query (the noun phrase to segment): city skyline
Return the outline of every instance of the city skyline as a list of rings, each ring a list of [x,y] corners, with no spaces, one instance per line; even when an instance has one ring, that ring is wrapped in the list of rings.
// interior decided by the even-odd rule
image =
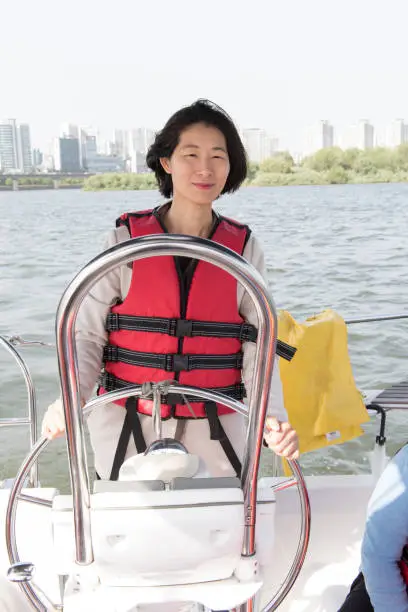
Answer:
[[[377,146],[394,147],[408,141],[408,123],[403,119],[395,119],[388,123],[385,138],[379,140],[377,127],[367,119],[361,119],[353,124],[349,125],[341,132],[331,121],[326,119],[307,127],[305,131],[305,138],[301,151],[288,150],[293,155],[300,158],[313,153],[319,149],[334,146],[338,146],[344,149],[356,147],[362,149]],[[70,122],[65,122],[60,125],[58,132],[44,149],[39,147],[36,142],[32,142],[32,150],[39,149],[46,155],[54,155],[60,137],[79,138],[79,134],[89,134],[89,138],[94,139],[95,152],[102,155],[114,155],[124,158],[131,157],[131,151],[145,154],[154,137],[155,130],[144,126],[125,128],[116,127],[109,136],[104,136],[98,126],[89,126],[77,125]],[[237,126],[245,146],[252,161],[259,162],[280,151],[287,150],[279,144],[286,139],[280,134],[270,134],[261,126],[245,127]],[[30,132],[31,126],[27,124],[21,124],[14,118],[0,119],[0,132],[6,126],[14,125],[26,132],[26,140],[30,149]]]
[[[356,135],[351,136],[352,131],[357,131],[361,123],[365,122],[374,128],[373,140],[373,146],[383,146],[390,147],[395,146],[396,137],[395,133],[396,125],[400,122],[406,125],[408,120],[403,116],[386,121],[379,126],[369,119],[356,119],[350,123],[336,124],[332,119],[318,119],[313,124],[305,125],[302,130],[302,134],[297,147],[284,146],[288,139],[284,132],[271,132],[263,125],[257,125],[253,122],[245,126],[235,123],[241,135],[245,132],[249,132],[253,130],[262,130],[271,141],[279,142],[279,150],[286,150],[296,154],[307,154],[309,149],[308,142],[309,137],[308,132],[322,123],[328,123],[333,129],[333,144],[342,148],[350,148],[358,145],[360,137]],[[129,132],[142,129],[155,132],[161,128],[142,123],[127,127],[116,125],[110,130],[105,130],[98,125],[82,122],[76,123],[72,121],[61,121],[55,133],[51,135],[50,139],[31,137],[32,148],[38,148],[47,153],[52,151],[54,139],[63,133],[63,126],[79,126],[97,134],[98,139],[106,143],[114,141],[116,132]],[[0,116],[0,122],[9,121],[18,121],[14,114],[10,117]],[[30,125],[31,133],[38,134],[38,129],[28,121],[24,121],[21,125]],[[278,146],[272,146],[273,150],[277,150]]]
[[[0,171],[28,172],[35,168],[39,168],[43,171],[55,170],[65,172],[147,172],[145,158],[148,148],[154,139],[154,130],[146,127],[135,127],[127,129],[116,128],[109,140],[102,138],[98,126],[81,126],[66,122],[62,124],[59,131],[45,151],[31,145],[30,126],[10,119],[0,120]],[[378,145],[375,125],[365,118],[351,125],[340,137],[330,120],[321,120],[313,126],[309,126],[304,147],[301,152],[289,151],[297,162],[320,149],[336,146],[346,149],[351,148],[368,149]],[[284,150],[279,144],[279,137],[270,135],[263,127],[242,128],[237,125],[250,161],[259,163]],[[395,147],[408,141],[408,123],[403,119],[396,119],[388,125],[386,146]]]

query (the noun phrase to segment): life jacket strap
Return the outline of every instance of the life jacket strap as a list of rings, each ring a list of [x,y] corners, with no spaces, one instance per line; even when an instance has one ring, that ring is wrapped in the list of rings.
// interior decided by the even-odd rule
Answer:
[[[238,478],[242,477],[241,476],[242,465],[222,425],[217,412],[217,407],[215,402],[205,402],[205,410],[209,424],[210,434],[210,439],[219,441],[224,452],[231,465],[235,471]]]
[[[107,392],[125,389],[137,385],[137,383],[131,383],[119,378],[108,372],[103,372],[99,379],[99,383]],[[166,394],[161,394],[161,400],[162,404],[173,406],[178,405],[186,405],[186,400],[190,403],[201,403],[203,400],[198,399],[197,397],[176,393],[170,393]],[[210,388],[206,390],[217,392],[236,400],[240,401],[246,397],[245,385],[242,382],[237,384],[224,387]]]
[[[147,447],[143,434],[141,425],[137,409],[137,405],[138,399],[134,397],[127,399],[125,407],[126,409],[126,413],[121,433],[118,442],[109,480],[118,480],[119,472],[125,458],[129,442],[132,434],[136,448],[138,454],[144,453]]]
[[[257,338],[257,331],[256,327],[247,323],[229,323],[170,318],[123,315],[116,313],[109,313],[107,317],[105,327],[108,332],[124,330],[131,331],[149,332],[166,334],[173,337],[195,337],[199,336],[225,338],[237,338],[243,341],[251,341],[255,342]]]
[[[258,333],[257,327],[247,323],[235,323],[213,322],[171,318],[133,316],[129,315],[121,315],[117,313],[109,313],[107,317],[105,327],[108,332],[113,332],[122,330],[129,331],[160,333],[179,338],[186,337],[199,337],[236,338],[243,342],[247,341],[256,342]],[[297,349],[278,339],[277,344],[276,351],[279,356],[289,361],[293,358]]]
[[[243,356],[241,352],[227,355],[206,355],[184,354],[163,354],[134,351],[109,344],[104,347],[103,356],[103,362],[120,362],[135,366],[146,367],[163,370],[167,372],[173,372],[190,371],[198,369],[214,370],[223,369],[242,369]]]
[[[120,469],[124,462],[129,442],[132,435],[135,443],[136,449],[138,454],[144,453],[147,447],[137,410],[137,398],[132,397],[127,400],[126,405],[126,413],[121,433],[119,439],[115,455],[109,480],[115,481],[118,480]],[[236,473],[237,477],[240,478],[242,468],[241,463],[229,439],[228,438],[217,413],[217,405],[213,402],[206,402],[205,406],[205,410],[209,425],[211,440],[219,441],[224,452],[231,465]],[[181,438],[184,428],[177,426],[176,435],[176,439]]]

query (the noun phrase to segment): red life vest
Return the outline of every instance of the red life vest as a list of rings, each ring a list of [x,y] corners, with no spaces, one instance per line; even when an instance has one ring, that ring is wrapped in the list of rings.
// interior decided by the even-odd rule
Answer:
[[[401,560],[398,564],[403,578],[406,585],[408,585],[408,550],[407,546],[404,546],[402,555]]]
[[[256,340],[256,329],[245,323],[238,311],[236,279],[216,266],[203,261],[196,261],[189,287],[185,288],[178,258],[154,256],[133,262],[131,284],[127,295],[123,302],[112,307],[107,319],[108,343],[104,351],[104,367],[99,394],[131,384],[177,380],[182,384],[219,390],[239,400],[246,396],[241,374],[243,340]],[[248,227],[223,217],[218,217],[210,239],[241,255],[251,231]],[[122,215],[117,221],[117,226],[126,224],[132,238],[165,233],[156,209]],[[207,416],[204,402],[190,401],[194,416],[181,397],[173,397],[161,405],[161,417],[203,418]],[[152,400],[138,399],[137,412],[152,415]],[[227,414],[232,410],[218,403],[217,414]],[[124,400],[118,404],[126,405]]]

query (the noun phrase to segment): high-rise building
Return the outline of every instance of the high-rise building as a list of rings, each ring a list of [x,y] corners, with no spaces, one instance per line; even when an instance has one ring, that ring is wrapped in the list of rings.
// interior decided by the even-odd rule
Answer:
[[[392,123],[390,133],[390,146],[395,147],[408,142],[408,124],[402,119],[397,119]]]
[[[44,157],[42,152],[39,149],[35,148],[32,153],[33,159],[33,167],[36,168],[40,166],[43,162]]]
[[[279,139],[276,137],[270,137],[269,140],[269,148],[270,156],[272,156],[278,152],[279,150]]]
[[[0,167],[3,172],[30,172],[32,169],[32,157],[30,133],[30,129],[28,124],[17,124],[15,119],[8,119],[0,122]]]
[[[17,130],[17,140],[18,162],[19,167],[22,172],[27,173],[32,171],[33,167],[30,129],[28,124],[19,124]]]
[[[146,155],[140,151],[136,151],[131,155],[130,162],[130,171],[134,173],[146,173],[150,171],[146,164]]]
[[[78,125],[67,123],[65,123],[61,125],[60,136],[62,137],[66,137],[75,138],[79,139],[79,129]]]
[[[98,140],[98,153],[102,155],[113,155],[113,151],[112,142],[107,139],[101,136]]]
[[[110,153],[117,155],[126,160],[129,156],[129,148],[131,139],[128,131],[121,129],[115,129],[114,132],[113,142],[113,146]]]
[[[146,155],[148,149],[154,140],[154,131],[149,128],[135,128],[129,131],[129,148],[130,152],[134,151]]]
[[[43,156],[43,159],[41,163],[41,171],[47,172],[51,172],[55,170],[55,166],[54,155],[46,152]]]
[[[15,119],[9,119],[7,120],[0,121],[0,170],[3,172],[18,171],[17,128]]]
[[[333,147],[334,145],[334,127],[326,120],[321,120],[319,123],[309,128],[307,132],[307,141],[306,145],[307,153],[311,154],[321,149]]]
[[[130,159],[131,172],[144,173],[148,171],[146,164],[146,154],[151,144],[153,143],[155,135],[153,129],[141,127],[143,128],[134,128],[128,132],[128,156]]]
[[[67,136],[58,138],[55,140],[54,161],[55,171],[71,173],[80,172],[81,168],[80,153],[79,142],[77,138]]]
[[[374,144],[374,129],[373,125],[366,120],[361,120],[357,127],[357,147],[361,149],[373,148]]]
[[[271,156],[271,141],[264,130],[259,128],[248,128],[242,130],[242,140],[250,162],[260,163]]]
[[[334,146],[334,129],[332,125],[327,121],[325,120],[320,122],[321,134],[321,140],[322,144],[321,148],[329,148]]]
[[[63,138],[76,139],[78,144],[78,154],[80,162],[80,167],[82,170],[82,150],[81,137],[82,131],[78,125],[69,123],[65,123],[61,125],[60,133],[60,137]]]
[[[66,129],[71,137],[78,139],[79,152],[81,168],[86,171],[89,160],[98,155],[98,143],[97,132],[92,127],[86,126],[75,126],[71,124],[66,124]]]
[[[115,129],[110,149],[110,153],[119,157],[124,160],[127,160],[127,165],[134,172],[140,172],[139,168],[146,168],[145,159],[148,149],[153,142],[155,135],[153,129],[141,127],[142,128],[124,129]]]
[[[81,140],[82,148],[82,164],[84,169],[88,169],[89,166],[92,165],[92,160],[98,155],[97,146],[97,142],[96,137],[97,136],[82,132],[82,142]]]

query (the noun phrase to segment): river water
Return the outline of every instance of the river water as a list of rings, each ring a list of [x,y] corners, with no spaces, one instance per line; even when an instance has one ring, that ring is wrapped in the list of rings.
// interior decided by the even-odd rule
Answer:
[[[248,188],[220,200],[215,207],[221,212],[249,224],[265,246],[269,283],[276,305],[290,311],[295,318],[301,319],[329,307],[335,309],[344,317],[408,311],[408,267],[406,238],[408,226],[408,184],[382,185],[362,185],[263,188]],[[0,334],[8,336],[17,333],[26,338],[54,342],[55,311],[60,297],[67,284],[84,264],[101,250],[106,233],[122,212],[147,208],[162,201],[156,192],[84,192],[76,190],[55,191],[0,192]],[[408,321],[398,321],[355,325],[349,328],[349,351],[357,384],[361,389],[378,388],[405,378],[407,367]],[[347,473],[365,472],[369,467],[363,451],[371,446],[376,427],[373,421],[364,436],[341,446],[307,454],[301,460],[306,473],[317,473],[330,469]],[[55,349],[25,348],[23,353],[33,374],[37,390],[40,417],[59,392]],[[0,416],[24,416],[26,408],[25,386],[16,366],[3,349],[0,353]],[[14,474],[28,447],[28,435],[24,429],[2,429],[0,433],[0,478]],[[57,481],[64,489],[67,472],[65,441],[59,440],[49,446],[40,462],[42,483]],[[387,420],[388,449],[391,453],[407,440],[408,418],[401,411],[392,413]],[[265,454],[264,469],[268,470],[268,458]]]

